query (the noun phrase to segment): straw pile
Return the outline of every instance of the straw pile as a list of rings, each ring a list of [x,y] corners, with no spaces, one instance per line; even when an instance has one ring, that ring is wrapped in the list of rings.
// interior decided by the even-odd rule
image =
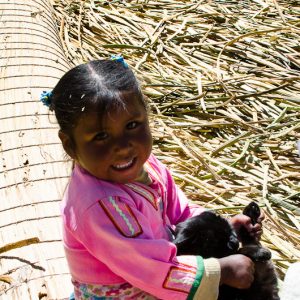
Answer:
[[[275,264],[282,278],[289,264],[300,259],[300,217],[299,156],[296,145],[300,137],[299,131],[300,123],[300,6],[298,1],[263,0],[243,1],[234,0],[196,1],[159,0],[155,1],[78,1],[56,0],[54,5],[66,56],[75,64],[98,58],[108,58],[112,54],[122,54],[140,79],[145,94],[149,101],[152,118],[155,154],[171,168],[176,180],[190,198],[204,206],[228,215],[239,213],[242,207],[253,200],[258,201],[264,209],[266,216],[263,241],[272,251]]]

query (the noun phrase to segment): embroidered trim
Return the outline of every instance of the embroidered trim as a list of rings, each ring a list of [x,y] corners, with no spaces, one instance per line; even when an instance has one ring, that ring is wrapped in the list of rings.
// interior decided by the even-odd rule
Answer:
[[[143,233],[142,228],[133,212],[130,207],[130,206],[125,203],[121,202],[118,197],[110,197],[104,200],[99,200],[98,202],[104,211],[116,228],[123,236],[133,238],[131,237],[136,237]]]
[[[165,223],[166,221],[166,217],[167,199],[167,191],[160,174],[159,173],[151,164],[149,161],[146,161],[145,166],[146,170],[148,171],[149,175],[157,181],[159,190],[160,190],[160,199],[162,207],[162,217]]]
[[[164,201],[166,198],[166,189],[160,174],[159,173],[149,162],[148,160],[145,164],[145,167],[148,172],[158,183],[159,187],[161,191],[161,195]]]
[[[154,300],[158,298],[152,296],[146,292],[139,289],[126,282],[127,283],[105,285],[99,284],[88,284],[80,283],[74,280],[72,280],[74,287],[76,298],[76,299],[92,300],[109,299],[113,299],[118,300],[116,299],[129,300],[135,299]],[[75,299],[75,298],[71,298],[68,300]]]
[[[152,192],[145,188],[139,185],[133,183],[129,183],[125,185],[127,186],[133,190],[135,192],[139,194],[148,200],[155,209],[158,210],[158,208],[157,201],[155,196]]]
[[[194,282],[191,289],[188,297],[187,300],[192,300],[194,297],[201,283],[202,277],[203,279],[204,271],[204,265],[203,258],[199,256],[196,256],[197,260],[197,271]]]
[[[177,256],[177,261],[174,261],[174,265],[175,264],[179,267],[180,267],[197,270],[198,266],[198,256],[190,255],[184,255],[180,256]]]
[[[187,268],[171,266],[167,275],[164,281],[163,286],[164,288],[176,291],[183,292],[188,294],[190,292],[191,288],[192,287],[196,277],[197,271],[195,268]]]

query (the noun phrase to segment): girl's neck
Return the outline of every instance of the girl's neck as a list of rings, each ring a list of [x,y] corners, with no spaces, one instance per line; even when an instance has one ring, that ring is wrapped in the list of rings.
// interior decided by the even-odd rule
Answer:
[[[136,182],[142,183],[146,185],[150,185],[152,183],[152,179],[150,178],[149,173],[145,170],[144,166],[142,170],[142,171],[138,177],[138,178],[135,179]]]

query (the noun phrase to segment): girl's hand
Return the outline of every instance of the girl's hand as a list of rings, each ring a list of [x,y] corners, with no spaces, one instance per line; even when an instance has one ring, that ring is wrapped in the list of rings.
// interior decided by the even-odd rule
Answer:
[[[265,215],[261,210],[261,214],[258,219],[256,224],[252,226],[251,220],[249,217],[242,214],[239,214],[235,216],[230,219],[230,223],[231,223],[239,238],[239,236],[240,228],[243,227],[248,231],[250,235],[254,237],[256,241],[259,241],[261,237],[263,231],[262,230],[262,221],[263,221],[265,217]]]
[[[254,264],[251,259],[245,256],[240,254],[236,254],[219,259],[221,270],[221,274],[220,285],[225,284],[237,288],[242,289],[246,289],[250,287],[254,279]]]

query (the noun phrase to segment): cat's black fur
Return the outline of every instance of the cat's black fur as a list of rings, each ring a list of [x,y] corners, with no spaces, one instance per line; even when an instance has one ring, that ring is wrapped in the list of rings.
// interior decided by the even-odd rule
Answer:
[[[239,243],[236,234],[227,220],[211,212],[204,212],[198,216],[193,217],[181,223],[176,226],[174,243],[177,247],[177,251],[178,255],[199,255],[205,258],[213,257],[220,258],[230,255],[239,253],[245,255],[253,260],[255,264],[255,268],[254,281],[249,289],[238,289],[223,285],[220,288],[218,300],[279,300],[277,284],[277,278],[275,270],[271,260],[271,252],[249,235],[246,229],[242,228],[239,234],[243,246],[239,249]],[[260,209],[256,203],[252,202],[244,209],[243,213],[251,218],[252,224],[257,223],[257,219],[260,214]]]

